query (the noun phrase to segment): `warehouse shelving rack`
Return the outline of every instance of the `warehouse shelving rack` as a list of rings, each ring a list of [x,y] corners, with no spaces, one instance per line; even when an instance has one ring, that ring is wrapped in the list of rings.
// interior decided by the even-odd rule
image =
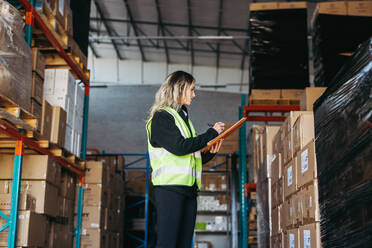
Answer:
[[[74,231],[75,239],[75,247],[80,247],[81,222],[83,199],[83,188],[85,172],[72,162],[66,159],[56,156],[50,151],[44,148],[36,141],[26,137],[24,129],[15,129],[5,121],[0,120],[0,132],[1,132],[16,140],[15,154],[12,185],[11,208],[9,217],[0,210],[0,217],[4,218],[7,222],[4,226],[0,227],[0,232],[9,227],[8,240],[8,248],[16,248],[17,234],[18,206],[19,202],[22,168],[24,149],[25,146],[41,154],[47,155],[51,157],[64,168],[79,177],[77,217],[77,223]],[[31,46],[32,38],[32,27],[36,24],[59,54],[66,62],[71,69],[84,84],[85,88],[82,141],[80,157],[85,160],[87,136],[88,113],[89,107],[89,75],[85,74],[74,62],[71,56],[67,54],[58,40],[48,28],[47,25],[33,7],[34,0],[18,0],[26,11],[25,41]]]
[[[146,189],[144,195],[138,192],[130,191],[134,194],[143,198],[143,200],[140,200],[126,207],[128,209],[134,208],[143,204],[145,205],[145,217],[144,238],[140,237],[128,231],[125,231],[125,235],[141,243],[137,248],[143,248],[141,247],[148,248],[149,238],[149,200],[150,178],[151,169],[150,166],[150,162],[148,153],[105,153],[103,150],[102,154],[94,154],[94,156],[120,156],[138,158],[130,162],[124,166],[124,170],[144,170],[146,178]],[[146,167],[131,167],[134,165],[146,159]]]
[[[227,210],[210,211],[206,211],[198,210],[197,212],[197,216],[227,216],[231,221],[232,215],[232,206],[236,205],[236,198],[232,197],[231,192],[228,187],[226,191],[199,191],[198,195],[207,195],[211,196],[222,195],[226,195],[227,199],[232,200],[228,204]],[[229,170],[228,165],[229,165],[228,160],[231,156],[228,154],[216,154],[215,157],[224,157],[225,159],[224,161],[214,166],[207,170],[203,170],[202,173],[211,174],[225,175],[227,178],[227,184],[229,187],[232,183],[231,177],[232,172]],[[227,236],[231,244],[231,240],[232,226],[228,223],[227,230],[215,231],[209,231],[195,230],[193,235],[219,235],[219,236],[223,235]],[[214,170],[222,166],[224,166],[226,170]]]
[[[242,94],[241,97],[241,105],[239,108],[239,118],[242,118],[243,116],[247,117],[247,122],[284,122],[286,118],[284,113],[292,111],[299,111],[301,106],[295,105],[260,105],[246,106],[246,95]],[[248,193],[255,191],[256,185],[247,183],[247,171],[246,166],[239,166],[239,187],[240,213],[240,243],[239,247],[244,248],[249,248],[248,239],[248,231],[249,233],[248,224],[248,214],[250,210],[250,206],[248,202]],[[239,130],[239,151],[240,165],[245,165],[247,161],[246,160],[247,155],[246,146],[246,129],[245,122]],[[272,115],[274,113],[281,113],[280,117]],[[258,112],[262,113],[262,112],[266,115],[253,115]]]

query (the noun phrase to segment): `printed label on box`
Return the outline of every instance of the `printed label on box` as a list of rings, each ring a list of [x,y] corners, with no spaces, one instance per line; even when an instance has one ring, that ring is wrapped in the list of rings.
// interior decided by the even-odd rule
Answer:
[[[289,234],[289,247],[291,248],[295,248],[295,239],[294,234]]]
[[[288,166],[290,167],[287,169],[288,180],[287,184],[288,186],[292,185],[292,166]]]
[[[303,173],[307,171],[308,169],[308,149],[307,149],[301,153],[301,172]]]
[[[311,248],[311,241],[310,234],[310,230],[305,230],[303,231],[304,233],[304,248]]]
[[[310,196],[309,201],[309,206],[312,207],[312,196]]]
[[[91,223],[91,227],[94,228],[98,228],[99,226],[99,224],[93,223]]]

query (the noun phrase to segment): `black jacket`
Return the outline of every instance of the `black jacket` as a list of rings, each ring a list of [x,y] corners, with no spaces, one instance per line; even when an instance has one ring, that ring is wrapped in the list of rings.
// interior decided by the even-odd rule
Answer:
[[[172,115],[165,111],[157,111],[152,118],[151,131],[151,138],[150,142],[153,147],[162,147],[171,153],[180,156],[198,151],[205,147],[209,141],[218,136],[218,133],[212,128],[210,128],[204,133],[192,138],[184,138],[176,125]],[[191,196],[196,196],[197,189],[196,182],[193,187],[173,185],[165,186],[157,186]],[[188,122],[188,115],[187,108],[183,106],[179,113],[187,125],[191,134],[191,129]],[[215,154],[202,152],[202,164],[206,163],[212,159]]]

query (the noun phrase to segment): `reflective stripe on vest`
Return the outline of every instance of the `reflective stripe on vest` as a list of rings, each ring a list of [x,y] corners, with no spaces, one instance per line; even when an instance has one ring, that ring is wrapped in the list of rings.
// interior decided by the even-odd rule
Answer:
[[[151,127],[152,119],[150,119],[146,126],[148,138],[148,150],[150,159],[150,163],[153,170],[152,177],[152,181],[154,185],[181,185],[192,186],[196,180],[199,190],[201,185],[201,175],[202,167],[201,152],[199,151],[181,156],[174,155],[163,148],[157,148],[152,146],[150,142],[151,136]],[[187,125],[178,112],[171,108],[167,107],[162,109],[172,115],[175,121],[175,123],[181,134],[185,138],[196,137],[195,130],[190,120],[189,121],[190,131]]]

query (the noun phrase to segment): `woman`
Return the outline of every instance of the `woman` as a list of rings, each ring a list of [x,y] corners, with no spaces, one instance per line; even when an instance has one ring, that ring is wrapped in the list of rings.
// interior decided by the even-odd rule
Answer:
[[[150,111],[150,117],[146,127],[148,136],[148,148],[152,170],[152,182],[154,186],[155,200],[157,211],[157,248],[190,248],[192,240],[197,210],[197,191],[200,190],[201,182],[202,163],[206,163],[213,158],[220,148],[222,141],[218,142],[207,153],[201,152],[208,142],[218,136],[224,129],[224,123],[218,122],[201,135],[197,135],[189,118],[187,108],[195,96],[195,80],[192,75],[182,71],[176,71],[167,77],[156,94],[154,103]]]

